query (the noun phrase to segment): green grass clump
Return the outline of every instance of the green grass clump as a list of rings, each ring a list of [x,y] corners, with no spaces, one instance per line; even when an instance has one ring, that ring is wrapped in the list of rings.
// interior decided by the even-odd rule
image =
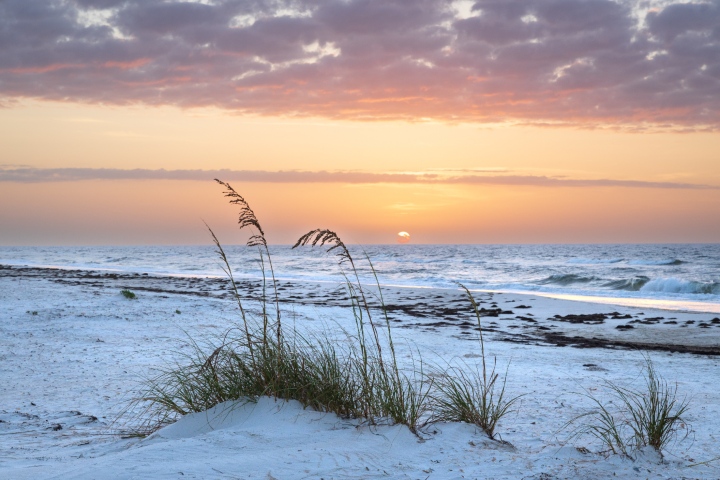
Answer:
[[[285,331],[280,314],[278,291],[270,254],[262,227],[247,202],[228,184],[218,180],[231,203],[240,207],[239,226],[254,230],[246,245],[258,249],[262,276],[261,313],[253,316],[245,308],[224,249],[210,227],[208,229],[231,286],[231,292],[238,306],[240,322],[218,341],[201,345],[190,339],[190,354],[182,355],[181,362],[164,370],[156,377],[147,381],[145,390],[135,405],[142,404],[142,430],[148,432],[174,421],[182,415],[206,410],[225,401],[254,401],[262,395],[285,400],[297,400],[307,407],[349,418],[361,419],[372,424],[383,422],[405,425],[416,434],[431,421],[466,421],[479,426],[493,439],[498,421],[509,412],[518,397],[507,400],[505,396],[505,378],[500,382],[494,368],[487,372],[479,309],[470,292],[464,288],[477,316],[482,350],[482,375],[471,375],[455,369],[447,369],[439,375],[436,368],[426,374],[421,356],[408,370],[399,368],[389,320],[377,276],[369,256],[364,258],[375,279],[374,289],[360,282],[355,260],[337,234],[329,230],[313,230],[302,236],[293,247],[324,247],[337,258],[348,294],[355,327],[354,332],[343,332],[346,341],[333,341],[328,330],[307,337],[294,329]],[[379,307],[371,308],[368,301],[369,293],[379,300]]]
[[[505,390],[509,366],[500,382],[494,359],[492,368],[488,371],[486,363],[486,357],[482,332],[481,315],[476,301],[472,294],[464,285],[460,284],[472,306],[476,316],[479,332],[479,340],[481,348],[482,370],[469,371],[454,367],[438,376],[437,393],[434,397],[434,414],[436,420],[447,421],[456,421],[474,424],[484,431],[490,438],[494,439],[496,435],[496,428],[499,421],[512,411],[512,407],[522,396],[516,396],[508,399],[505,394]]]
[[[588,391],[582,394],[592,401],[596,409],[572,419],[566,426],[582,420],[581,424],[574,430],[572,437],[588,435],[599,440],[605,448],[605,453],[621,454],[633,458],[634,453],[644,447],[651,446],[661,455],[663,450],[684,431],[683,440],[689,433],[689,426],[683,416],[689,408],[689,400],[685,397],[679,398],[676,385],[672,386],[658,374],[650,358],[646,357],[644,371],[645,389],[639,390],[624,387],[608,381],[604,383],[605,388],[612,398],[610,402],[604,403]]]
[[[318,346],[313,342],[298,335],[290,342],[277,343],[274,338],[262,338],[262,324],[250,333],[254,344],[247,344],[241,326],[237,332],[238,336],[215,347],[210,355],[205,354],[207,349],[191,342],[194,347],[192,353],[184,358],[183,364],[166,370],[147,383],[143,400],[150,403],[144,413],[148,430],[170,423],[185,414],[204,411],[220,403],[231,400],[253,401],[263,395],[289,400],[298,400],[305,406],[324,411],[332,411],[349,418],[361,416],[362,407],[355,401],[357,385],[353,384],[352,373],[353,365],[338,355],[337,351],[327,344]]]
[[[422,369],[407,374],[399,369],[390,324],[376,272],[369,257],[365,254],[365,259],[375,279],[376,293],[380,301],[383,316],[381,324],[374,318],[367,300],[367,295],[359,277],[355,262],[346,246],[334,231],[317,229],[304,234],[292,248],[309,245],[315,247],[329,245],[327,252],[336,254],[351,301],[352,310],[355,322],[357,348],[350,350],[357,382],[361,386],[358,399],[363,405],[362,417],[372,421],[381,417],[389,417],[393,422],[406,425],[415,433],[425,424],[423,420],[427,413],[431,397],[430,389],[432,382],[422,373]],[[383,343],[388,347],[389,352],[383,352]]]
[[[129,300],[135,299],[137,298],[136,294],[128,289],[122,289],[120,293],[127,299],[131,299]]]

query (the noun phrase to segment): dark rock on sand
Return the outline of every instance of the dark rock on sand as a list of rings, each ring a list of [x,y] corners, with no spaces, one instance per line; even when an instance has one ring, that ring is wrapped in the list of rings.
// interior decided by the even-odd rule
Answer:
[[[569,314],[565,316],[558,315],[554,315],[554,319],[558,321],[566,322],[576,324],[589,324],[593,325],[602,324],[607,317],[605,314],[597,313],[599,314]]]
[[[651,325],[658,324],[659,320],[651,318],[643,320],[634,320],[628,323],[634,324],[638,324]]]
[[[583,364],[583,367],[590,371],[606,371],[608,370],[604,368],[599,366],[596,364],[589,363],[587,364]]]

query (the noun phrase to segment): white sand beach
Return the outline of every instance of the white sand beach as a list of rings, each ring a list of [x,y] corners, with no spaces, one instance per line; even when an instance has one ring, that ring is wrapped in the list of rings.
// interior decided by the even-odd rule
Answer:
[[[417,437],[404,426],[371,425],[305,409],[297,403],[263,398],[252,404],[223,404],[210,411],[189,415],[145,438],[127,437],[133,416],[119,416],[139,391],[141,381],[156,374],[158,369],[181,361],[189,340],[213,339],[238,321],[237,308],[227,293],[225,280],[107,273],[35,268],[3,267],[0,271],[0,379],[0,477],[9,479],[176,478],[400,478],[417,479],[474,478],[720,478],[718,435],[720,421],[720,321],[716,314],[616,306],[515,294],[477,293],[482,307],[491,310],[483,319],[486,351],[502,371],[508,366],[507,394],[522,395],[516,410],[499,423],[499,441],[490,440],[482,431],[468,424],[431,424]],[[634,387],[643,386],[644,353],[650,357],[657,371],[689,399],[688,438],[670,445],[662,460],[653,451],[640,452],[634,461],[617,455],[601,455],[599,442],[588,437],[569,441],[571,429],[561,429],[570,419],[593,408],[584,391],[608,400],[603,381]],[[419,352],[427,363],[464,362],[471,368],[479,363],[477,333],[469,304],[459,290],[387,288],[384,292],[402,365],[408,365]],[[354,322],[339,284],[281,284],[284,323],[304,332],[339,332]],[[129,287],[138,297],[128,301],[119,292]],[[241,293],[252,296],[252,289],[241,284]]]

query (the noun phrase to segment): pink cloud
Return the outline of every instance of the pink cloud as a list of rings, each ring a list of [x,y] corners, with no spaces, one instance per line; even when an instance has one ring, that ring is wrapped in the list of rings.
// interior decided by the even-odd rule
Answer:
[[[147,58],[141,58],[136,60],[123,62],[115,61],[108,61],[102,64],[104,67],[111,68],[118,68],[124,70],[133,69],[141,67],[152,61]]]
[[[629,0],[477,0],[471,9],[475,16],[459,19],[448,0],[358,0],[318,2],[314,0],[219,0],[210,4],[153,0],[5,0],[0,7],[0,102],[22,97],[92,103],[138,103],[187,107],[213,106],[234,111],[268,115],[319,116],[340,119],[380,120],[397,119],[413,121],[423,118],[452,122],[514,122],[526,124],[624,128],[716,130],[720,128],[720,6],[716,2],[664,3],[638,22]],[[102,21],[79,21],[94,15]]]
[[[33,67],[22,67],[10,68],[5,71],[14,74],[39,74],[51,72],[64,69],[75,68],[81,68],[84,66],[80,64],[52,64],[48,65]]]

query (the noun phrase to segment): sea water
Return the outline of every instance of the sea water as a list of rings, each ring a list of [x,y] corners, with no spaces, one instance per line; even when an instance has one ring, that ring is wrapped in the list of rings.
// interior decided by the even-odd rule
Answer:
[[[372,283],[374,279],[367,260],[371,262],[381,284],[409,287],[457,288],[458,282],[476,290],[524,292],[581,299],[585,297],[612,304],[659,306],[667,308],[720,312],[720,244],[669,244],[661,245],[639,244],[598,245],[389,245],[349,246],[362,281]],[[0,264],[190,276],[225,276],[221,263],[213,246],[93,246],[89,247],[0,247]],[[348,265],[338,266],[338,257],[325,252],[326,247],[300,247],[294,250],[289,246],[269,246],[276,278],[288,280],[342,282],[341,267],[348,273]],[[225,249],[235,275],[241,278],[260,276],[259,251],[254,247],[229,245]]]

